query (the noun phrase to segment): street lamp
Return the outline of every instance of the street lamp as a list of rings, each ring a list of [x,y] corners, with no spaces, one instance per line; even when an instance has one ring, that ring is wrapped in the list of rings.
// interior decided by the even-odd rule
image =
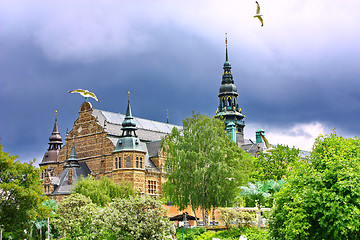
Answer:
[[[0,240],[2,240],[2,235],[3,225],[0,225]]]

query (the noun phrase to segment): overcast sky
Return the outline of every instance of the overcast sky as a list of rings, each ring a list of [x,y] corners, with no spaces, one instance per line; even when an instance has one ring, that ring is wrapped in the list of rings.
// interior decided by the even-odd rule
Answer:
[[[165,122],[168,108],[171,123],[181,125],[182,120],[194,111],[213,116],[219,103],[217,96],[221,81],[222,69],[225,58],[224,32],[228,33],[229,58],[239,95],[238,101],[246,118],[245,137],[255,139],[255,130],[263,127],[270,142],[276,144],[286,144],[310,151],[314,140],[320,134],[330,134],[335,127],[337,133],[345,137],[360,136],[360,0],[275,0],[271,1],[259,0],[264,21],[264,26],[255,18],[256,4],[254,0],[212,0],[172,1],[166,0],[110,1],[91,0],[81,1],[34,1],[1,0],[0,5],[0,138],[5,151],[20,157],[21,161],[28,161],[35,158],[40,162],[47,148],[55,117],[55,110],[58,110],[58,119],[61,136],[65,138],[66,129],[71,130],[83,99],[80,95],[68,94],[69,90],[80,88],[95,92],[101,103],[91,101],[94,108],[115,112],[125,113],[127,101],[127,92],[130,91],[133,116]]]

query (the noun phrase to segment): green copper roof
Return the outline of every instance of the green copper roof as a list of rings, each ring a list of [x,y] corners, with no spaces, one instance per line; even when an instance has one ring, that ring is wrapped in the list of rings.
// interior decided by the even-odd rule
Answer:
[[[122,124],[122,128],[123,132],[121,137],[117,142],[114,152],[122,151],[127,150],[131,150],[144,151],[141,144],[139,139],[136,134],[136,124],[132,116],[130,102],[130,100],[128,100],[126,115]]]
[[[135,136],[136,138],[136,133],[137,127],[136,129],[136,124],[132,116],[130,102],[130,100],[128,100],[127,111],[126,110],[126,115],[122,124],[122,126],[121,130],[123,130],[122,136]]]
[[[75,147],[74,143],[73,143],[71,151],[65,167],[79,167],[78,159],[76,154]]]
[[[128,150],[129,151],[135,150],[144,152],[144,150],[139,139],[136,137],[121,137],[118,141],[115,148],[114,152],[124,151]]]

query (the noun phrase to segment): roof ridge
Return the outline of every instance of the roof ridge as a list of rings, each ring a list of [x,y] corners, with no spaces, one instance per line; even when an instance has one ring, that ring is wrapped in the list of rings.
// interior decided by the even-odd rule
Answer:
[[[181,127],[181,126],[173,124],[168,123],[155,120],[152,120],[140,117],[133,116],[133,118],[144,120],[156,122],[168,125]],[[95,109],[93,110],[97,110],[101,112],[104,111],[102,112],[106,112],[114,114],[119,114],[125,116],[127,115],[121,113],[117,113],[109,111],[99,109]],[[105,119],[107,118],[104,115]],[[115,122],[114,124],[116,124]]]

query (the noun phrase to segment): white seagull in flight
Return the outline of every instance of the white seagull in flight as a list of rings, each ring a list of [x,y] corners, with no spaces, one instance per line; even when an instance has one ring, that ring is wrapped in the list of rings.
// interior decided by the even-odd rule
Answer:
[[[87,90],[79,89],[75,89],[77,90],[69,91],[69,93],[78,93],[82,95],[84,98],[85,96],[85,101],[89,100],[88,99],[88,97],[90,97],[94,99],[99,102],[101,101],[96,97],[96,95],[95,94]]]
[[[257,6],[256,15],[255,14],[254,18],[258,18],[259,19],[261,23],[261,27],[263,27],[263,21],[262,16],[264,16],[260,14],[260,7],[258,2],[256,1]]]

